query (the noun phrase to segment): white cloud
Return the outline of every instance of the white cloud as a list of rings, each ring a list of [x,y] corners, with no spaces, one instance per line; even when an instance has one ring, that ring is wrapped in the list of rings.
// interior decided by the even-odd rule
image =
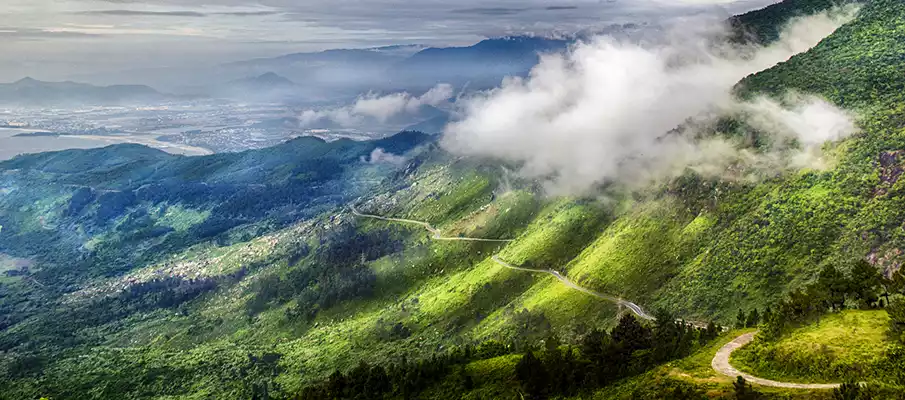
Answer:
[[[775,154],[759,155],[737,150],[733,143],[717,140],[696,142],[686,136],[665,134],[695,117],[709,114],[741,111],[750,117],[752,126],[770,129],[771,134],[792,136],[809,148],[851,133],[853,126],[846,115],[831,105],[812,98],[802,99],[789,109],[765,99],[748,104],[737,104],[730,93],[734,84],[749,74],[769,67],[811,47],[853,16],[854,9],[844,12],[826,13],[795,21],[786,29],[778,42],[766,48],[736,48],[725,45],[714,46],[714,37],[727,34],[724,26],[711,20],[687,20],[658,40],[639,44],[604,37],[575,46],[568,54],[546,56],[527,79],[510,78],[499,88],[462,101],[460,120],[447,126],[442,145],[458,154],[497,158],[522,165],[521,174],[545,180],[553,191],[573,193],[586,191],[603,182],[616,181],[628,184],[640,184],[668,177],[688,168],[714,172],[745,159],[754,164],[775,164],[782,160]]]
[[[362,160],[374,164],[384,164],[401,165],[408,161],[406,157],[390,153],[381,148],[377,148],[372,151],[367,160]]]
[[[16,80],[27,74],[51,79],[109,70],[171,66],[182,67],[204,65],[304,51],[317,51],[332,48],[363,47],[407,43],[416,43],[438,46],[471,44],[488,35],[529,32],[574,31],[628,22],[655,22],[663,18],[697,13],[720,6],[733,13],[764,6],[777,0],[699,1],[638,0],[622,1],[581,0],[558,1],[546,0],[445,1],[437,0],[402,1],[398,0],[177,0],[4,0],[0,26],[15,29],[41,29],[64,26],[68,24],[117,26],[91,41],[60,37],[42,39],[41,46],[35,46],[32,38],[5,38],[0,47],[17,58],[0,60],[0,80]],[[158,16],[138,18],[122,14],[153,11]],[[179,28],[190,28],[204,35],[180,36]],[[507,9],[518,11],[502,14],[492,11]],[[27,67],[11,66],[22,61],[30,63]],[[461,10],[485,10],[464,14]],[[53,65],[47,59],[60,60]]]
[[[317,110],[306,110],[300,115],[299,119],[301,126],[308,126],[328,120],[345,127],[359,126],[371,120],[375,120],[384,123],[394,117],[405,114],[415,114],[424,106],[439,106],[446,102],[454,96],[453,86],[446,84],[439,84],[419,97],[415,97],[406,92],[396,93],[382,96],[372,93],[360,96],[355,103],[349,106]]]

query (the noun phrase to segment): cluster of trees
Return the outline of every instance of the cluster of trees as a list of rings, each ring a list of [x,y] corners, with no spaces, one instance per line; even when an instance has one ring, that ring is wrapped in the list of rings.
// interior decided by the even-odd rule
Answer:
[[[646,326],[630,315],[623,316],[616,327],[609,332],[594,329],[584,334],[576,343],[564,344],[553,335],[540,342],[529,343],[523,339],[510,343],[488,341],[477,347],[471,345],[455,348],[445,353],[417,362],[410,362],[404,357],[401,362],[387,365],[373,365],[363,362],[347,373],[336,371],[326,380],[307,387],[295,397],[301,400],[375,399],[390,398],[414,399],[426,389],[439,390],[454,398],[475,389],[475,380],[464,367],[470,362],[523,353],[510,378],[519,383],[518,392],[525,399],[541,399],[556,396],[566,396],[601,387],[622,378],[638,374],[664,362],[690,354],[695,348],[715,338],[722,329],[712,323],[705,329],[699,329],[673,318],[668,312],[658,311],[657,322],[651,327]],[[692,399],[696,391],[683,389]]]
[[[791,2],[783,2],[731,18],[729,22],[733,28],[731,39],[738,43],[745,43],[752,42],[762,44],[768,44],[779,39],[781,30],[792,18],[807,15],[812,15],[847,2],[836,0],[800,0]],[[856,2],[860,0],[855,0],[850,2]]]
[[[294,399],[301,400],[379,399],[392,398],[415,399],[424,390],[441,381],[450,382],[450,387],[444,388],[452,395],[466,393],[474,387],[474,379],[465,371],[465,365],[471,361],[488,359],[512,353],[515,348],[515,344],[505,344],[495,341],[488,341],[477,347],[471,345],[455,348],[447,352],[416,362],[411,362],[404,356],[400,362],[387,365],[372,365],[363,361],[356,367],[346,373],[337,370],[325,381],[306,387]]]
[[[365,263],[400,250],[403,245],[402,241],[396,238],[395,227],[363,233],[348,225],[343,225],[330,231],[320,239],[321,244],[312,252],[307,250],[290,255],[294,264],[288,272],[282,275],[273,274],[264,277],[257,283],[254,297],[246,304],[249,314],[254,315],[268,308],[271,303],[285,303],[295,299],[295,304],[286,311],[287,318],[292,321],[313,319],[320,310],[328,308],[345,300],[370,297],[376,287],[376,275]]]
[[[735,326],[736,329],[749,328],[758,326],[761,320],[761,316],[755,307],[750,313],[746,314],[743,309],[739,309],[739,313],[737,314]],[[770,312],[769,307],[766,312],[768,313]]]
[[[633,315],[625,314],[609,333],[594,329],[582,338],[577,348],[571,345],[564,347],[554,338],[546,339],[542,352],[528,347],[516,368],[516,374],[526,398],[539,399],[560,395],[565,396],[574,395],[583,390],[597,388],[622,378],[638,374],[664,362],[690,354],[698,345],[714,339],[721,329],[712,322],[706,329],[698,329],[689,324],[677,320],[668,312],[661,310],[656,313],[656,322],[652,328],[639,323]]]
[[[893,332],[905,332],[905,304],[894,297],[905,295],[905,274],[901,269],[890,277],[884,276],[872,265],[863,260],[856,263],[847,275],[832,265],[826,266],[819,274],[817,279],[813,284],[790,292],[787,298],[779,302],[775,309],[768,307],[760,317],[755,309],[748,317],[740,310],[736,325],[745,326],[755,326],[759,318],[763,323],[762,334],[768,339],[778,338],[788,325],[809,320],[826,312],[843,309],[847,307],[866,308],[882,308],[888,305],[887,310],[892,318]]]

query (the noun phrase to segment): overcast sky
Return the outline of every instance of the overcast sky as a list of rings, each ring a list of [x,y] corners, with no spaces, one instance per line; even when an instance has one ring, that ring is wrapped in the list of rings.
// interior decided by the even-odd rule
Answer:
[[[568,32],[626,22],[653,22],[674,16],[725,9],[728,14],[762,7],[778,0],[383,0],[3,0],[0,18],[0,81],[12,81],[27,76],[43,79],[58,79],[83,74],[126,69],[201,65],[295,52],[394,44],[457,45],[470,44],[486,37],[513,33],[561,31]]]

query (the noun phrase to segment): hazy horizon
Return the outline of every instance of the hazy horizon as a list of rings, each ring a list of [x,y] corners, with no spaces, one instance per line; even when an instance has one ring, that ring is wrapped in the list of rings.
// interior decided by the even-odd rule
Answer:
[[[704,12],[739,13],[769,5],[776,0],[683,0],[675,2],[648,0],[497,1],[490,5],[472,0],[451,4],[430,0],[414,4],[395,0],[341,1],[310,1],[303,4],[285,0],[77,0],[64,2],[49,0],[11,0],[0,17],[0,50],[9,56],[0,61],[0,82],[12,82],[25,77],[51,81],[70,80],[91,81],[93,76],[110,72],[167,68],[201,68],[226,62],[298,52],[309,52],[340,48],[365,48],[389,45],[417,44],[440,47],[472,44],[487,37],[511,34],[570,32],[598,28],[617,23],[654,22],[667,18]]]

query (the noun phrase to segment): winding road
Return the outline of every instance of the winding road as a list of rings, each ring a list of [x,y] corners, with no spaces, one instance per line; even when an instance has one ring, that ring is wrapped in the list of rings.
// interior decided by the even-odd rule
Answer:
[[[838,388],[841,384],[809,384],[781,382],[756,377],[738,370],[729,363],[732,352],[750,343],[757,332],[753,332],[740,336],[723,346],[715,355],[711,364],[714,370],[721,374],[733,378],[741,376],[748,382],[763,386],[794,389],[825,390]],[[505,268],[532,273],[549,274],[570,288],[598,298],[627,308],[640,318],[651,321],[656,319],[636,304],[620,298],[591,290],[578,285],[555,270],[551,269],[542,270],[518,267],[510,264],[501,259],[497,254],[491,257],[493,262]],[[448,241],[491,242],[506,243],[514,241],[513,239],[492,239],[461,237],[444,237],[441,231],[426,222],[407,219],[385,217],[377,215],[361,213],[352,205],[351,210],[355,216],[386,221],[418,225],[429,231],[433,240]]]
[[[781,382],[756,377],[738,370],[730,365],[730,359],[732,352],[750,343],[754,338],[757,332],[752,332],[740,336],[723,346],[716,354],[712,361],[712,368],[721,374],[734,378],[741,375],[747,382],[763,386],[796,389],[826,390],[838,388],[841,384],[808,384]]]
[[[433,240],[444,241],[460,241],[483,242],[496,242],[501,243],[512,242],[512,239],[488,239],[478,238],[456,237],[444,237],[441,231],[426,222],[414,220],[406,219],[382,217],[377,215],[360,213],[353,205],[350,209],[355,216],[380,220],[384,221],[404,223],[418,225],[429,231]]]
[[[578,285],[562,275],[557,271],[550,269],[543,270],[518,267],[510,264],[500,259],[498,255],[492,255],[491,260],[501,266],[509,269],[533,273],[539,273],[551,275],[565,285],[573,289],[615,304],[626,307],[640,318],[647,320],[655,320],[655,318],[644,311],[641,307],[634,303],[616,297],[591,290]],[[493,242],[507,243],[513,241],[513,239],[492,239],[461,237],[444,237],[441,231],[426,222],[414,220],[397,218],[392,218],[369,214],[361,213],[352,205],[351,210],[354,215],[359,217],[375,219],[384,221],[404,223],[418,225],[429,231],[433,240],[446,241]]]
[[[491,260],[499,265],[510,269],[535,273],[543,273],[551,275],[565,285],[573,289],[590,295],[628,308],[636,315],[640,318],[647,320],[655,320],[655,318],[644,311],[641,307],[634,303],[609,295],[598,292],[579,286],[562,275],[557,271],[551,269],[543,270],[524,268],[514,266],[502,260],[497,255],[493,255]]]

